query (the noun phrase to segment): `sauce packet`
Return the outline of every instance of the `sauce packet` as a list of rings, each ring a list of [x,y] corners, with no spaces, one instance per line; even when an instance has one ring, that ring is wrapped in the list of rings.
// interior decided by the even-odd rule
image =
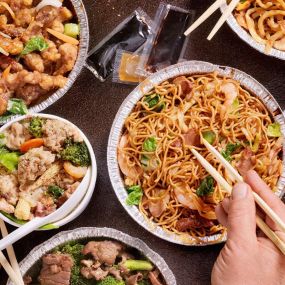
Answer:
[[[140,8],[138,8],[120,24],[108,35],[97,45],[89,52],[86,63],[86,67],[102,82],[106,80],[113,71],[115,57],[117,49],[123,49],[129,52],[133,52],[135,51],[146,42],[148,37],[151,33],[152,22],[149,16]]]
[[[194,20],[194,11],[188,11],[169,4],[161,3],[156,14],[153,26],[153,31],[149,36],[144,48],[143,53],[145,56],[141,57],[137,72],[139,75],[146,76],[166,67],[177,63],[184,55],[188,40],[184,33]]]

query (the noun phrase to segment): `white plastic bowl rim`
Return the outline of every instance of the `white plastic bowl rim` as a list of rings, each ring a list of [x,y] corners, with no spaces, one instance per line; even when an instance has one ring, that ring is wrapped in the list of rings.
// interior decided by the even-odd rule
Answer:
[[[69,121],[65,119],[58,116],[48,114],[44,114],[40,113],[36,114],[31,113],[29,114],[15,118],[0,128],[0,133],[4,132],[8,128],[14,123],[18,122],[31,117],[39,117],[49,119],[59,120],[71,125],[78,130],[80,134],[87,146],[90,155],[91,161],[91,177],[88,188],[85,195],[76,208],[72,209],[70,213],[64,218],[58,221],[52,223],[52,228],[58,228],[70,222],[76,218],[85,210],[88,205],[90,201],[94,191],[97,178],[97,167],[96,158],[91,144],[88,139],[85,135],[76,125]],[[20,227],[21,226],[8,218],[1,213],[0,214],[0,218],[6,222],[16,227]]]

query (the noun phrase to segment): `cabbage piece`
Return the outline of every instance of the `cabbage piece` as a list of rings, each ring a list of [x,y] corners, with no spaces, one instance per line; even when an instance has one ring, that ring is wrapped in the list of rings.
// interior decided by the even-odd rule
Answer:
[[[277,122],[275,123],[273,123],[268,126],[267,131],[267,135],[270,137],[281,137],[282,135],[281,131],[281,127],[279,123]]]

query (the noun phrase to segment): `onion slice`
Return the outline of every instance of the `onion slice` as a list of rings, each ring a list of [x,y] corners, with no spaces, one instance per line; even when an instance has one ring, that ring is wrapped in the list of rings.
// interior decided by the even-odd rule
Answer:
[[[8,4],[5,2],[0,2],[0,6],[4,7],[10,14],[13,19],[14,21],[15,19],[15,14]]]
[[[12,38],[8,35],[0,31],[0,35],[6,38],[10,39]]]
[[[36,6],[35,10],[36,8],[36,11],[38,11],[44,7],[47,6],[53,6],[58,8],[62,6],[62,2],[61,2],[58,0],[43,0]]]
[[[4,50],[4,49],[0,47],[0,53],[1,53],[6,56],[9,56],[9,53]]]

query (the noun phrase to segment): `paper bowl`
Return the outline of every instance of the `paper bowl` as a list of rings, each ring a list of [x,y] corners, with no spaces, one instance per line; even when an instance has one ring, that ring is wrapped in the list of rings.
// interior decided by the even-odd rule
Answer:
[[[59,120],[72,125],[78,130],[80,134],[87,146],[90,154],[91,160],[91,177],[89,183],[87,183],[87,187],[85,190],[86,192],[81,201],[78,201],[78,205],[75,208],[71,209],[70,213],[66,215],[67,216],[57,221],[53,221],[49,227],[43,229],[51,229],[58,228],[70,222],[76,218],[85,210],[88,205],[90,201],[95,188],[96,181],[97,177],[97,165],[95,155],[92,147],[88,139],[84,134],[79,128],[69,121],[60,117],[54,115],[44,114],[31,114],[15,118],[11,121],[0,128],[0,133],[7,129],[14,123],[20,121],[27,118],[35,116],[48,119],[54,119]],[[0,212],[0,218],[6,222],[16,227],[22,226],[11,220],[2,214]]]
[[[71,231],[67,231],[59,233],[50,239],[38,246],[34,248],[24,260],[20,264],[20,270],[23,277],[28,273],[32,276],[38,274],[40,267],[40,260],[42,256],[54,249],[56,247],[64,244],[71,241],[76,241],[85,240],[83,241],[95,240],[110,239],[118,241],[128,246],[136,249],[151,261],[158,269],[161,273],[165,280],[167,285],[177,285],[176,280],[172,272],[162,257],[149,248],[144,242],[137,238],[132,237],[117,230],[109,228],[100,228],[87,227],[83,228],[79,228]],[[7,285],[13,285],[12,281],[8,279]]]
[[[267,54],[265,51],[265,45],[263,44],[258,43],[257,41],[253,39],[249,32],[248,32],[243,28],[239,25],[232,13],[227,19],[227,23],[232,30],[238,35],[238,37],[248,44],[250,46],[260,52],[268,56],[270,56],[283,60],[285,60],[285,52],[272,48]],[[224,3],[221,7],[221,11],[223,14],[227,7],[226,3]]]
[[[39,103],[28,108],[30,113],[37,113],[42,111],[51,105],[64,96],[71,87],[80,73],[85,63],[85,59],[86,59],[89,46],[89,29],[88,20],[85,8],[83,2],[80,0],[69,0],[71,3],[76,15],[78,19],[78,23],[80,24],[80,33],[79,46],[79,50],[76,62],[71,72],[69,73],[67,82],[64,87],[57,90],[51,95],[44,100]],[[6,120],[2,120],[0,115],[0,125],[2,125],[9,121],[13,120],[15,117],[19,117],[19,115],[15,115],[17,116],[13,116]]]
[[[277,102],[267,89],[250,76],[243,72],[233,68],[215,65],[206,62],[196,61],[188,61],[171,66],[152,75],[143,82],[135,89],[128,96],[122,104],[115,118],[111,129],[108,143],[107,158],[109,174],[114,191],[122,205],[131,217],[141,226],[156,236],[173,243],[195,246],[201,246],[219,243],[226,240],[226,234],[223,235],[219,234],[203,237],[198,241],[188,235],[178,235],[164,230],[160,227],[145,218],[136,206],[129,206],[126,204],[127,194],[117,160],[117,149],[122,132],[125,120],[133,109],[133,108],[143,95],[150,91],[153,87],[169,79],[182,75],[201,74],[210,73],[216,71],[219,75],[230,77],[240,82],[243,87],[259,98],[265,104],[272,115],[275,114],[274,119],[280,123],[283,135],[285,135],[285,118]],[[283,172],[279,180],[278,185],[277,195],[282,196],[284,190],[285,180],[284,166],[285,162],[284,157],[285,152],[283,147]]]

